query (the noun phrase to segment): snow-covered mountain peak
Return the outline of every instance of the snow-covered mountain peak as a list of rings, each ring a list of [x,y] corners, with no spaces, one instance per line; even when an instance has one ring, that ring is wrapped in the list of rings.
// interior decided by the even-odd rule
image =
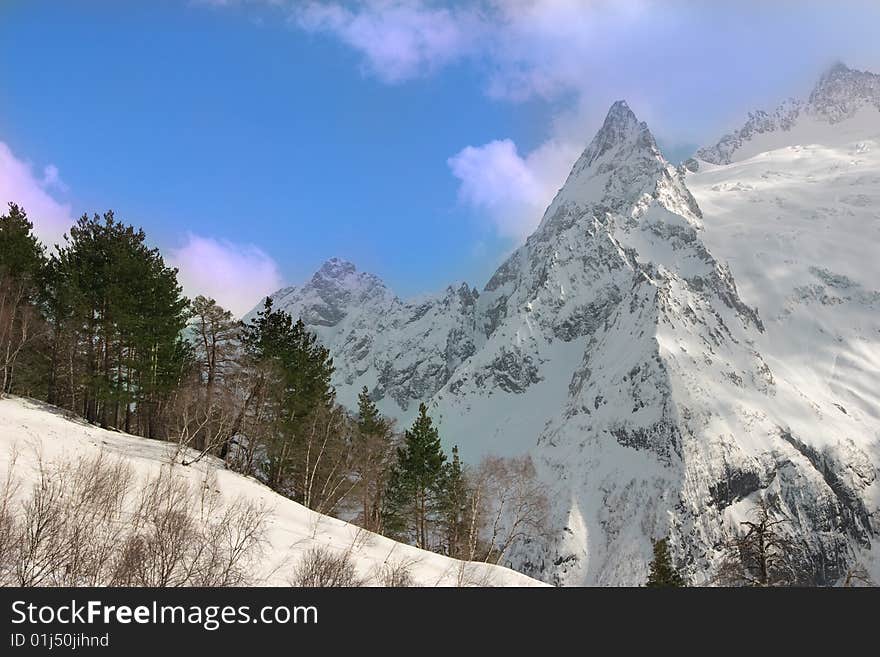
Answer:
[[[309,325],[333,354],[336,370],[334,377],[338,401],[353,409],[357,402],[357,393],[366,385],[384,412],[400,420],[408,420],[421,401],[425,401],[446,382],[452,371],[473,352],[474,315],[479,293],[465,282],[454,284],[436,293],[405,300],[398,298],[378,276],[358,270],[354,264],[339,258],[332,258],[323,264],[304,285],[285,288],[272,295],[275,306]]]
[[[330,287],[357,293],[358,291],[367,293],[371,291],[379,290],[388,291],[381,278],[371,273],[358,271],[357,267],[352,263],[344,259],[333,257],[324,262],[314,275],[308,284],[320,289],[325,289]]]
[[[317,271],[315,275],[327,278],[341,278],[356,273],[357,269],[354,264],[344,259],[336,257],[331,257],[323,263]]]
[[[626,148],[631,152],[642,151],[649,157],[656,158],[660,156],[656,143],[645,122],[641,123],[623,99],[614,103],[610,108],[602,127],[586,150],[580,161],[582,167],[591,165],[598,159],[613,149]]]
[[[845,64],[837,62],[822,74],[807,100],[788,99],[769,112],[761,110],[750,112],[747,120],[741,128],[723,136],[718,142],[697,151],[696,157],[709,164],[724,165],[745,160],[759,154],[782,148],[827,142],[845,137],[852,141],[875,138],[880,132],[880,75],[848,68]],[[693,172],[700,166],[693,161],[689,167]],[[843,124],[846,130],[838,130],[838,124]]]
[[[867,105],[880,109],[880,75],[865,71],[851,69],[841,62],[837,62],[822,75],[809,97],[807,105],[807,112],[822,118],[833,124],[852,117],[858,110]]]
[[[448,299],[453,299],[465,305],[473,305],[479,299],[479,291],[466,282],[462,282],[448,286],[443,296]]]
[[[316,326],[335,326],[345,318],[353,308],[361,308],[366,302],[381,307],[385,307],[396,302],[396,298],[379,277],[370,273],[358,271],[354,264],[339,258],[331,258],[324,263],[304,285],[284,288],[272,295],[277,307],[284,309],[297,309],[290,313],[297,318],[301,317],[308,324]]]
[[[600,129],[574,165],[565,183],[547,210],[538,231],[575,214],[585,216],[584,210],[591,208],[589,215],[601,220],[606,213],[615,213],[639,219],[654,202],[684,218],[695,227],[699,226],[700,211],[695,201],[681,181],[681,176],[664,158],[647,124],[639,120],[624,100],[620,100],[612,105]]]
[[[574,165],[563,190],[574,186],[575,181],[615,171],[622,172],[632,163],[637,161],[647,168],[655,168],[665,162],[646,123],[640,122],[624,100],[620,100],[612,105],[600,129]]]

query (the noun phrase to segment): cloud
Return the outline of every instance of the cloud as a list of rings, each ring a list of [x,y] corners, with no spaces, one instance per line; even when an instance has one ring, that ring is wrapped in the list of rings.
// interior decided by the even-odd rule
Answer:
[[[487,92],[495,97],[522,101],[535,96],[550,98],[582,87],[589,76],[591,53],[613,43],[623,29],[640,18],[649,4],[648,0],[487,0],[444,7],[428,0],[362,0],[351,3],[313,1],[304,6],[295,2],[289,3],[291,22],[305,31],[331,35],[363,56],[367,70],[385,82],[395,83],[430,74],[447,65],[465,58],[481,59],[489,62]]]
[[[550,140],[522,158],[511,139],[491,141],[481,146],[467,146],[446,161],[454,176],[460,180],[459,201],[487,214],[500,235],[522,241],[538,225],[544,210],[555,194],[577,156],[579,149],[575,144]]]
[[[571,92],[581,93],[595,87],[598,54],[609,46],[619,48],[622,35],[641,19],[648,7],[648,0],[496,0],[490,3],[491,33],[486,40],[488,45],[486,55],[494,64],[486,88],[490,96],[519,102],[534,97],[552,99]]]
[[[369,0],[354,3],[314,2],[295,13],[295,24],[310,32],[330,34],[364,56],[367,71],[390,84],[429,74],[450,63],[467,58],[487,62],[486,93],[493,98],[517,102],[536,97],[551,100],[574,91],[574,107],[559,111],[546,142],[522,157],[511,139],[501,139],[478,146],[467,146],[447,160],[452,173],[460,181],[459,199],[485,216],[500,235],[522,241],[534,229],[583,146],[583,129],[571,129],[585,118],[595,118],[595,98],[585,93],[595,72],[593,63],[597,50],[620,47],[614,38],[642,15],[647,0],[491,0],[442,8],[425,0]],[[594,102],[587,110],[581,107],[585,96]]]
[[[55,165],[49,164],[43,169],[43,177],[39,185],[44,189],[51,189],[53,188],[61,192],[65,193],[69,191],[68,187],[60,177],[59,169]]]
[[[248,312],[265,296],[279,289],[283,284],[277,263],[267,254],[256,246],[239,244],[188,233],[186,244],[170,251],[169,262],[179,269],[178,278],[188,296],[203,295],[214,298],[218,303],[240,317]]]
[[[51,164],[45,167],[41,179],[36,175],[29,163],[18,158],[5,143],[0,141],[0,210],[4,213],[8,202],[14,202],[24,208],[34,225],[34,232],[46,244],[50,246],[61,241],[62,236],[74,222],[70,204],[58,201],[51,192],[67,192],[67,187],[61,180],[57,167]]]
[[[278,266],[270,256],[255,246],[236,244],[190,233],[184,246],[169,251],[168,261],[179,269],[179,280],[188,295],[203,294],[214,298],[222,305],[238,315],[244,314],[259,302],[260,298],[281,288],[282,280]],[[36,235],[47,245],[60,243],[63,235],[74,223],[70,204],[58,201],[53,194],[66,193],[68,189],[55,165],[50,164],[44,167],[41,176],[36,174],[31,164],[17,157],[4,142],[0,142],[0,212],[5,212],[6,204],[11,201],[23,207],[33,223]]]
[[[608,94],[634,102],[636,93],[656,100],[661,115],[674,123],[693,124],[693,113],[681,118],[683,102],[711,103],[737,113],[752,108],[753,100],[771,90],[775,101],[793,91],[792,80],[811,83],[818,71],[839,57],[856,66],[874,68],[878,62],[872,29],[880,17],[877,2],[809,3],[810,11],[802,11],[804,3],[791,1],[771,3],[759,0],[719,0],[713,3],[684,0],[475,0],[467,2],[432,0],[192,0],[200,4],[248,6],[250,13],[270,11],[299,30],[332,37],[362,56],[365,70],[391,84],[430,74],[447,65],[469,60],[485,79],[485,91],[494,98],[516,101],[538,98],[567,101],[589,99],[607,107]],[[808,41],[810,50],[798,47]]]
[[[423,75],[464,56],[472,49],[476,23],[474,17],[466,11],[433,7],[421,2],[408,2],[400,0],[371,0],[351,9],[339,3],[322,3],[314,2],[295,10],[292,19],[301,28],[309,32],[332,34],[365,57],[368,70],[387,83],[396,83]]]
[[[304,5],[301,0],[238,0],[259,7],[274,6],[296,29],[333,38],[359,55],[365,71],[385,83],[395,84],[436,73],[449,65],[467,63],[481,76],[484,93],[493,100],[517,103],[538,100],[522,110],[544,112],[549,126],[544,144],[522,156],[510,139],[466,147],[448,161],[454,175],[460,180],[460,200],[480,210],[502,234],[523,236],[528,226],[536,224],[547,200],[564,180],[573,157],[593,135],[611,103],[623,97],[652,128],[659,141],[679,155],[694,143],[708,143],[738,125],[748,110],[772,106],[787,95],[805,95],[823,68],[838,57],[859,68],[880,67],[873,31],[880,18],[877,2],[819,3],[722,0],[701,3],[690,0],[478,0],[315,0]],[[548,180],[549,172],[557,172],[558,179]]]

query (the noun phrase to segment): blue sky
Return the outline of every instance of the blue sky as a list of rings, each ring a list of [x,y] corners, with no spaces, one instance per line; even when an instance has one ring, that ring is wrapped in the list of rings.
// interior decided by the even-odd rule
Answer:
[[[401,296],[433,291],[462,278],[480,287],[503,257],[527,235],[613,100],[623,97],[650,126],[671,159],[678,159],[739,123],[749,108],[772,106],[789,95],[804,95],[822,70],[838,57],[855,67],[880,70],[880,46],[875,44],[880,2],[699,2],[519,0],[454,3],[383,0],[349,3],[272,0],[82,1],[4,0],[0,6],[0,195],[23,202],[46,240],[57,239],[72,216],[113,208],[122,219],[141,226],[180,269],[188,293],[208,292],[240,313],[279,285],[303,281],[327,257],[338,255],[382,276]]]

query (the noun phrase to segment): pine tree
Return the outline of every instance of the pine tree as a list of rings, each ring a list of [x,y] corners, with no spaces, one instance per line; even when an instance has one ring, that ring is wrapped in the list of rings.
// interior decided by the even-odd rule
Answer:
[[[654,557],[649,566],[650,570],[648,579],[646,586],[655,588],[664,587],[680,587],[685,586],[685,582],[682,576],[675,568],[672,562],[667,538],[663,538],[653,542],[653,551]]]
[[[375,403],[370,396],[368,388],[365,385],[360,392],[358,398],[358,417],[357,422],[360,432],[365,435],[371,435],[385,431],[387,423],[383,420]]]
[[[390,423],[382,417],[367,388],[363,387],[358,397],[358,411],[354,444],[355,449],[354,468],[359,480],[363,526],[372,531],[380,532],[382,528],[382,515],[384,494],[388,476],[393,461],[394,453]]]
[[[309,410],[318,405],[330,406],[336,397],[330,381],[334,370],[333,362],[328,350],[319,343],[316,334],[309,332],[301,319],[294,322],[289,314],[281,310],[273,310],[272,299],[266,298],[264,307],[243,331],[242,340],[245,350],[255,361],[275,366],[282,376],[285,412],[291,422],[304,421],[308,416]]]
[[[316,335],[308,331],[301,319],[294,322],[290,315],[280,310],[273,310],[272,300],[267,298],[262,309],[242,333],[242,344],[254,370],[254,380],[248,395],[249,399],[261,400],[262,408],[256,408],[250,403],[244,411],[261,415],[264,426],[263,437],[264,457],[260,468],[268,484],[295,499],[304,492],[296,488],[302,484],[302,466],[296,452],[300,449],[308,449],[307,438],[314,432],[318,416],[329,414],[333,406],[335,393],[330,381],[333,371],[333,362],[328,350],[318,343]],[[297,467],[300,477],[297,483]]]
[[[471,558],[469,547],[471,536],[472,515],[470,506],[471,494],[457,445],[452,448],[452,458],[445,468],[443,480],[442,511],[442,523],[447,555],[457,558]]]
[[[26,349],[41,331],[42,319],[38,306],[38,290],[45,270],[46,260],[43,248],[33,233],[33,226],[23,209],[11,202],[6,214],[0,215],[0,396],[12,390],[16,362],[20,356],[27,356]],[[25,365],[25,370],[32,375],[37,374],[33,370],[41,365],[39,358],[31,358]]]
[[[9,203],[7,213],[0,216],[0,273],[17,278],[28,277],[32,282],[36,280],[40,269],[45,263],[44,249],[37,238],[33,233],[33,224],[29,220],[24,209],[14,203]]]
[[[119,426],[124,417],[125,431],[138,431],[149,437],[163,437],[161,418],[164,406],[173,390],[180,382],[183,370],[192,355],[180,335],[187,319],[187,302],[177,281],[177,270],[166,266],[158,250],[147,246],[144,232],[116,220],[111,211],[101,217],[85,215],[77,221],[51,258],[46,281],[46,306],[54,332],[50,399],[82,414],[88,421],[107,426]],[[63,382],[65,389],[63,396],[59,386]]]
[[[406,431],[403,444],[397,451],[397,462],[392,469],[387,493],[386,528],[395,535],[413,540],[418,547],[428,549],[429,530],[434,524],[440,511],[442,511],[444,478],[446,457],[442,449],[438,431],[428,414],[426,404],[420,404],[418,415],[410,429]]]

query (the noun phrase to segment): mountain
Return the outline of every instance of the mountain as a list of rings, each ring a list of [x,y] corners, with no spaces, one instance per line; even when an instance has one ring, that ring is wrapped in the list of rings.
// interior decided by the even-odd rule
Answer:
[[[364,382],[404,422],[416,401],[428,398],[445,440],[472,462],[485,453],[516,454],[530,451],[552,493],[551,538],[523,541],[510,561],[514,567],[549,582],[572,585],[641,584],[646,579],[652,539],[668,536],[673,554],[695,584],[707,584],[722,560],[723,547],[764,497],[801,549],[799,566],[815,584],[835,583],[857,562],[880,574],[880,397],[880,325],[877,258],[880,236],[876,76],[836,66],[823,76],[810,98],[759,122],[753,113],[745,127],[679,168],[666,162],[649,130],[622,101],[615,103],[526,243],[501,265],[480,294],[463,286],[417,303],[400,301],[382,289],[381,303],[321,292],[315,279],[277,300],[295,315],[326,303],[332,326],[311,322],[338,359],[337,384],[344,398]],[[346,270],[353,281],[367,280],[349,265],[332,261],[324,267]]]
[[[747,121],[742,128],[724,136],[716,144],[699,150],[696,155],[699,160],[718,165],[727,164],[784,146],[838,138],[843,132],[858,133],[877,125],[877,114],[880,110],[880,75],[864,71],[853,70],[841,63],[836,63],[824,73],[806,100],[789,99],[770,112],[761,110],[750,113]]]
[[[174,465],[176,445],[102,429],[65,415],[60,409],[21,398],[0,398],[0,472],[11,475],[10,488],[16,496],[24,496],[40,483],[41,467],[89,462],[100,456],[106,466],[118,462],[132,471],[131,489],[137,490],[161,470],[170,474],[175,483],[196,491],[202,504],[207,504],[213,491],[222,491],[223,500],[211,513],[221,514],[241,501],[256,504],[267,511],[266,543],[248,578],[257,585],[288,586],[299,560],[312,549],[320,549],[336,555],[349,555],[359,578],[369,585],[379,585],[383,569],[403,564],[408,569],[414,586],[540,586],[539,582],[506,568],[483,563],[463,562],[397,542],[334,518],[317,513],[275,492],[254,479],[227,470],[221,461],[210,458],[186,466]],[[233,528],[227,540],[235,538]]]
[[[709,547],[721,541],[722,513],[734,499],[707,491],[723,489],[739,447],[731,436],[713,445],[718,429],[732,430],[737,422],[735,403],[745,389],[759,397],[770,394],[772,378],[763,359],[750,343],[764,330],[758,313],[741,300],[729,271],[707,249],[700,238],[703,217],[681,174],[662,157],[649,130],[624,103],[616,103],[545,214],[539,228],[493,277],[480,300],[490,318],[488,342],[435,398],[452,435],[472,435],[503,409],[512,425],[532,414],[540,416],[536,453],[554,490],[557,535],[553,545],[520,555],[519,567],[564,584],[637,584],[644,581],[652,538],[672,534],[681,559],[692,565],[694,574],[705,572],[712,559]],[[537,365],[524,390],[501,391],[485,382],[503,354],[512,352],[523,362]]]
[[[334,257],[325,263],[304,286],[283,288],[272,296],[275,305],[307,323],[332,353],[336,370],[334,379],[340,403],[356,408],[357,394],[363,386],[367,386],[383,412],[393,417],[409,418],[415,415],[420,402],[427,400],[445,383],[457,366],[474,353],[475,311],[478,292],[464,283],[449,287],[440,294],[407,301],[399,300],[376,275],[357,271],[352,263]],[[253,316],[257,307],[245,319]]]

